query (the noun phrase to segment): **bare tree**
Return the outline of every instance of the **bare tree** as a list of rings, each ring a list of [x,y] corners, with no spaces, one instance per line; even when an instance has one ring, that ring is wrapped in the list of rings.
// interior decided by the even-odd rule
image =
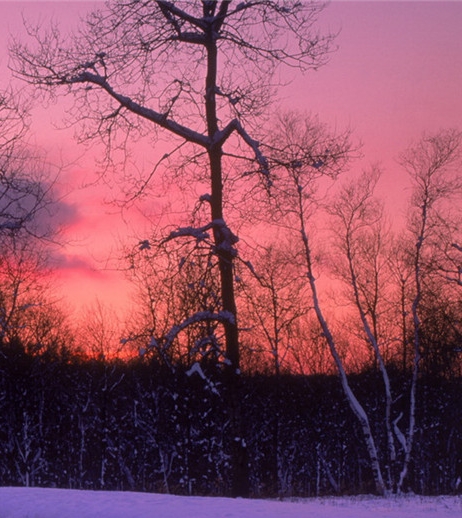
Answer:
[[[38,251],[36,245],[26,241],[13,239],[9,241],[4,240],[0,260],[0,331],[2,339],[9,342],[24,335],[24,329],[30,313],[35,311],[36,307],[40,305],[43,299],[44,286],[46,277],[46,256]]]
[[[362,174],[359,180],[348,183],[342,187],[336,199],[328,209],[331,214],[335,217],[334,224],[339,241],[339,248],[346,260],[347,266],[347,281],[352,290],[352,298],[359,315],[363,331],[369,344],[373,350],[376,361],[383,380],[385,393],[385,424],[388,449],[388,488],[395,487],[394,476],[396,457],[395,439],[393,434],[392,411],[393,396],[390,379],[383,355],[378,330],[378,303],[381,271],[378,263],[380,254],[374,253],[371,258],[364,254],[364,243],[370,241],[370,237],[378,238],[383,212],[381,204],[374,196],[375,187],[380,176],[380,172],[376,168]],[[369,268],[368,259],[372,259],[372,276],[366,274]]]
[[[146,247],[142,246],[126,251],[130,264],[129,275],[136,289],[135,302],[129,331],[130,341],[138,343],[141,350],[156,355],[174,370],[175,366],[191,367],[193,363],[214,364],[215,369],[227,362],[221,344],[223,337],[217,321],[209,315],[219,315],[221,305],[219,294],[218,277],[213,266],[213,253],[207,244],[197,245],[193,239],[191,243],[183,241],[180,246],[172,240],[162,240],[161,244]],[[151,342],[157,345],[146,350],[146,343]]]
[[[0,92],[0,332],[2,340],[9,340],[20,337],[24,342],[29,342],[28,325],[37,320],[41,305],[45,304],[49,269],[49,251],[46,246],[57,237],[58,226],[51,220],[56,213],[56,206],[53,194],[54,180],[50,173],[50,169],[39,155],[35,155],[27,144],[28,114],[28,106],[13,89]],[[46,306],[51,302],[47,299]]]
[[[281,439],[284,432],[284,425],[281,418],[285,403],[281,388],[281,375],[293,371],[293,350],[299,348],[297,341],[300,337],[298,331],[302,319],[310,309],[305,297],[306,285],[290,253],[289,244],[282,241],[261,248],[251,265],[245,265],[242,272],[240,296],[246,301],[245,318],[250,327],[246,337],[253,352],[258,357],[258,365],[263,372],[266,359],[275,379],[275,397],[272,409],[272,429],[274,448],[274,475],[278,485],[278,494],[282,498],[290,492],[290,481],[291,464],[284,454],[285,443]]]
[[[450,198],[459,194],[461,184],[459,166],[460,133],[453,131],[442,132],[434,137],[425,138],[401,156],[401,162],[411,176],[414,186],[409,228],[415,247],[409,254],[414,287],[411,308],[414,332],[407,432],[403,433],[398,425],[402,414],[395,419],[392,413],[393,395],[378,333],[378,276],[387,263],[374,264],[368,273],[361,265],[368,254],[364,254],[364,243],[368,241],[368,235],[381,218],[381,207],[372,196],[378,174],[364,175],[358,182],[349,184],[341,190],[339,197],[329,210],[337,219],[336,233],[341,237],[341,249],[346,260],[346,273],[364,333],[373,351],[384,381],[386,401],[385,410],[385,422],[390,468],[385,482],[378,450],[367,413],[350,386],[344,361],[341,355],[338,338],[322,307],[315,270],[319,265],[313,239],[313,215],[319,208],[320,188],[327,178],[335,178],[345,160],[345,146],[340,146],[341,141],[325,143],[328,138],[321,125],[292,116],[279,121],[279,126],[274,131],[272,157],[279,174],[275,175],[273,205],[282,224],[289,230],[296,229],[300,237],[301,251],[316,316],[337,368],[345,395],[362,429],[377,492],[382,494],[393,488],[399,492],[403,490],[412,453],[416,423],[416,391],[421,351],[421,331],[420,312],[424,279],[435,274],[435,245],[441,242],[442,229],[455,228],[447,209]],[[407,325],[406,308],[410,277],[407,269],[401,276],[403,280],[402,306],[403,322]],[[393,473],[399,448],[402,460],[399,475]],[[372,290],[366,286],[369,273],[373,275]],[[377,252],[371,255],[375,262],[378,257]]]
[[[0,151],[4,161],[11,157],[15,148],[24,136],[27,129],[27,114],[28,116],[27,106],[20,104],[13,91],[10,89],[0,93],[0,124],[1,128],[0,139]]]
[[[331,38],[322,38],[313,33],[312,26],[323,5],[288,2],[282,6],[270,1],[244,2],[235,6],[229,1],[175,2],[134,0],[108,4],[107,9],[90,14],[81,33],[66,44],[61,39],[58,29],[54,27],[48,32],[29,26],[29,34],[35,38],[34,46],[27,47],[17,42],[11,47],[16,74],[38,87],[55,93],[60,86],[75,96],[74,119],[83,122],[81,138],[86,139],[99,135],[110,145],[117,140],[117,132],[122,132],[122,140],[126,141],[127,133],[149,131],[162,128],[181,140],[191,143],[208,157],[211,223],[220,267],[223,311],[233,316],[225,324],[228,356],[234,368],[238,368],[239,361],[236,314],[232,266],[236,239],[224,222],[223,205],[223,164],[224,146],[233,134],[238,134],[253,152],[259,164],[257,170],[266,174],[267,166],[255,140],[244,129],[242,122],[255,113],[255,104],[259,109],[271,93],[265,85],[278,65],[282,63],[305,69],[319,66],[324,60]],[[236,64],[243,71],[236,82],[232,74],[237,73]],[[244,61],[253,63],[247,70],[242,68]],[[226,115],[229,122],[220,127],[219,123]],[[218,55],[224,62],[219,71]]]
[[[338,371],[343,390],[349,404],[361,427],[366,448],[368,453],[376,491],[380,495],[386,493],[386,486],[382,474],[378,453],[369,418],[364,408],[351,388],[337,342],[323,310],[319,295],[315,271],[317,262],[310,229],[313,224],[313,215],[320,207],[320,184],[327,179],[335,179],[345,166],[351,152],[348,135],[335,137],[316,120],[304,118],[295,114],[289,114],[279,121],[279,126],[274,135],[273,158],[278,167],[279,175],[275,187],[274,202],[280,210],[279,214],[286,227],[296,231],[301,246],[300,255],[310,290],[314,311],[323,335]]]
[[[391,244],[388,264],[390,272],[395,289],[391,296],[392,304],[399,309],[399,316],[395,319],[398,323],[399,331],[396,338],[396,342],[399,346],[395,352],[397,363],[401,363],[401,370],[403,374],[407,373],[409,369],[409,363],[412,362],[411,340],[409,338],[409,330],[412,329],[412,320],[409,309],[411,305],[410,301],[412,298],[413,292],[412,241],[407,233],[403,231],[394,235]]]
[[[85,310],[79,320],[78,335],[78,340],[80,348],[88,355],[103,362],[112,360],[115,358],[122,357],[126,348],[122,340],[124,334],[120,320],[115,310],[110,307],[103,304],[100,300],[96,300],[92,305]]]
[[[9,239],[20,234],[27,234],[32,237],[49,237],[51,229],[44,216],[51,211],[52,201],[51,191],[54,183],[44,167],[43,160],[33,156],[25,144],[28,116],[28,106],[11,89],[0,93],[0,239]]]
[[[462,261],[461,257],[462,250],[462,246],[456,242],[452,242],[451,245],[451,253],[446,253],[449,257],[450,267],[442,267],[446,275],[451,281],[456,283],[458,286],[462,286]]]
[[[288,250],[288,244],[277,243],[263,247],[258,253],[258,257],[252,262],[252,267],[243,269],[241,296],[246,302],[246,321],[253,324],[249,332],[252,339],[252,347],[258,354],[260,366],[265,356],[269,358],[269,362],[277,378],[283,372],[290,371],[293,357],[293,350],[297,345],[297,331],[302,319],[309,311],[309,306],[306,302],[305,291],[305,283]],[[246,274],[248,270],[251,274],[249,279]]]
[[[414,441],[416,412],[416,398],[419,368],[421,357],[421,337],[422,327],[420,315],[425,278],[429,270],[425,268],[430,264],[433,250],[432,243],[438,240],[439,231],[448,221],[448,203],[460,197],[462,190],[461,161],[462,133],[455,130],[445,130],[436,134],[424,137],[416,144],[408,148],[400,157],[400,162],[410,177],[413,187],[413,192],[409,216],[409,231],[415,242],[413,261],[414,294],[411,307],[414,333],[414,349],[411,386],[410,391],[410,411],[408,432],[405,438],[401,437],[405,457],[398,484],[398,490],[401,490],[406,479],[412,454]]]
[[[231,144],[239,142],[245,147],[238,154],[258,164],[250,168],[268,181],[268,168],[257,142],[246,129],[273,98],[272,76],[281,64],[303,70],[317,67],[324,63],[332,40],[332,36],[320,37],[312,28],[324,4],[289,1],[282,3],[266,0],[252,0],[238,3],[212,0],[171,2],[163,1],[130,0],[113,2],[89,15],[78,35],[64,40],[56,26],[47,31],[27,25],[33,41],[29,46],[16,42],[11,49],[15,74],[48,94],[71,93],[75,101],[71,118],[82,123],[80,138],[85,140],[100,136],[107,142],[109,151],[124,146],[130,136],[150,135],[156,137],[158,130],[164,130],[175,139],[174,148],[190,143],[188,164],[206,165],[199,174],[210,190],[203,198],[210,207],[210,226],[219,267],[222,311],[217,315],[225,330],[226,352],[229,363],[228,374],[231,384],[239,369],[239,341],[233,265],[237,253],[236,246],[237,238],[227,225],[224,212],[224,197],[233,195],[224,191],[224,181],[233,171],[224,171],[224,156],[231,152]],[[246,493],[248,485],[237,472],[233,480],[242,484],[233,488],[233,494]],[[150,180],[152,175],[147,175],[138,187],[138,193]],[[245,463],[243,458],[233,464]]]

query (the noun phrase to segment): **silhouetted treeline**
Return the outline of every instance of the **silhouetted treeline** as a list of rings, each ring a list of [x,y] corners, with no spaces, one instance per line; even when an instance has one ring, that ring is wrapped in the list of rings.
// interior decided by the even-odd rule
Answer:
[[[205,495],[227,495],[230,464],[226,454],[227,448],[229,417],[223,401],[223,387],[217,367],[187,369],[162,365],[157,360],[142,358],[128,362],[80,359],[69,355],[47,353],[36,355],[26,353],[19,342],[2,347],[0,354],[0,485],[35,485],[71,488],[152,491]],[[308,496],[373,491],[373,483],[360,433],[335,376],[276,376],[260,374],[242,377],[240,398],[250,459],[251,496]],[[460,402],[462,380],[425,377],[419,381],[418,421],[419,425],[408,489],[423,494],[461,491],[462,465],[462,406]],[[372,370],[352,377],[352,383],[376,422],[377,434],[381,431],[381,402],[377,400],[379,375]],[[387,438],[378,436],[377,442],[384,451]],[[397,371],[393,378],[397,386],[404,383]],[[405,406],[407,394],[399,395]]]

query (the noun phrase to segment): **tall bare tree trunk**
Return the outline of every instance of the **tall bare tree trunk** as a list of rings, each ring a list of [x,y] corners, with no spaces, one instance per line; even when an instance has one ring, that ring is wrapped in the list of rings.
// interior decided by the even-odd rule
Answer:
[[[233,246],[237,240],[225,223],[223,211],[223,198],[222,143],[212,144],[208,150],[211,184],[211,213],[215,248],[218,256],[222,309],[229,317],[224,322],[227,362],[225,366],[225,372],[226,384],[225,391],[230,418],[230,430],[228,436],[230,446],[232,472],[231,493],[233,497],[247,497],[249,493],[248,457],[243,434],[243,427],[241,405],[239,398],[240,388],[240,361],[239,338],[237,319],[237,310],[234,286],[234,262],[235,250]],[[217,44],[211,29],[207,45],[207,70],[205,90],[205,102],[208,135],[212,143],[219,131],[216,104],[217,80]]]

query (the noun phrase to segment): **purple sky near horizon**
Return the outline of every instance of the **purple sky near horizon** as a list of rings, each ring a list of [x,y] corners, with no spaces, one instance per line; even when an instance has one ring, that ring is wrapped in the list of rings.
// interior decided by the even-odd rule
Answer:
[[[378,193],[386,199],[388,208],[400,215],[404,209],[406,182],[396,162],[397,155],[424,133],[462,125],[462,2],[374,1],[354,2],[337,0],[330,4],[320,18],[319,27],[338,32],[337,49],[326,66],[303,77],[296,77],[291,86],[280,90],[283,105],[318,114],[321,120],[340,130],[349,125],[354,132],[354,137],[362,141],[364,157],[356,167],[363,168],[371,163],[380,162],[384,171]],[[31,139],[46,152],[49,161],[64,164],[59,182],[64,210],[62,216],[67,222],[66,236],[70,243],[55,252],[56,268],[61,284],[60,290],[71,306],[90,305],[97,297],[118,309],[125,306],[128,300],[126,284],[121,274],[113,270],[112,258],[117,255],[120,243],[128,238],[136,246],[136,236],[148,228],[148,221],[139,212],[125,213],[125,219],[111,206],[103,202],[112,196],[107,185],[80,187],[94,179],[94,155],[98,148],[86,150],[71,140],[72,130],[61,131],[53,128],[63,114],[63,105],[58,98],[58,103],[45,109],[38,107],[33,112]],[[31,2],[0,2],[0,87],[4,88],[8,81],[6,46],[9,32],[19,37],[23,32],[21,13],[32,19],[48,20],[50,15],[64,27],[70,26],[95,3],[63,1],[43,2],[38,0]]]

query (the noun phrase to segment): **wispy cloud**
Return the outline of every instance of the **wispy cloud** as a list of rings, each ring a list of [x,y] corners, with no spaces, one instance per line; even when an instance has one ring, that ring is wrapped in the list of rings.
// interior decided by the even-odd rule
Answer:
[[[51,255],[49,261],[49,266],[54,269],[57,273],[67,271],[73,271],[78,272],[87,276],[96,277],[100,277],[104,276],[104,272],[97,268],[91,260],[86,256],[74,254],[67,254],[60,251],[54,251]]]

